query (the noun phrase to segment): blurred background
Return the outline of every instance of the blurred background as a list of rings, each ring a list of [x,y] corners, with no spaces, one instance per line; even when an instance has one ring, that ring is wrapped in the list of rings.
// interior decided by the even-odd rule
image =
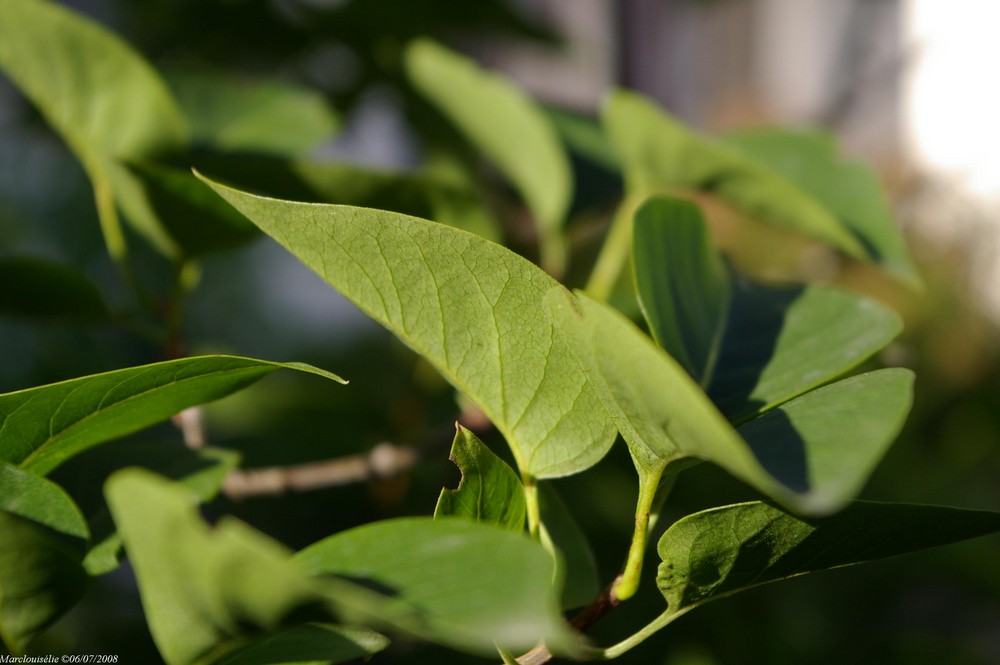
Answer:
[[[648,94],[691,125],[710,133],[767,125],[828,129],[839,137],[845,154],[876,167],[921,269],[927,288],[919,295],[864,273],[844,279],[896,307],[908,322],[903,338],[887,350],[890,362],[917,370],[916,402],[907,428],[870,483],[863,497],[1000,510],[1000,134],[1000,88],[992,83],[1000,56],[1000,3],[989,0],[480,0],[77,0],[65,3],[119,33],[164,72],[215,71],[231,78],[274,79],[301,86],[324,104],[330,138],[308,149],[311,156],[382,169],[413,169],[428,159],[428,123],[399,69],[400,47],[415,36],[432,36],[511,76],[545,105],[594,117],[607,90],[621,85]],[[183,320],[188,352],[221,352],[314,363],[351,379],[348,389],[280,374],[205,411],[210,443],[240,450],[251,469],[362,454],[384,441],[428,448],[426,461],[402,476],[307,492],[215,501],[206,514],[233,513],[294,548],[341,529],[384,516],[431,513],[441,486],[455,486],[459,473],[447,462],[447,432],[459,409],[450,390],[432,370],[268,240],[206,258]],[[747,592],[691,613],[619,662],[672,665],[844,663],[987,665],[1000,662],[1000,540],[996,536],[900,559],[815,575]],[[74,157],[12,86],[0,77],[0,258],[31,256],[56,260],[81,270],[100,286],[113,311],[129,299],[104,251],[88,180]],[[124,326],[32,318],[23,312],[0,311],[0,390],[7,391],[162,358],[162,350]],[[124,663],[157,663],[128,568],[100,579],[93,593],[35,646],[38,653],[119,653]],[[556,483],[591,540],[603,583],[615,577],[629,540],[635,485],[628,455],[620,445],[594,471]],[[575,162],[580,234],[602,225],[622,193],[619,174],[578,154]],[[684,474],[669,502],[669,518],[754,495],[724,474],[705,465]],[[595,640],[610,645],[659,613],[663,600],[649,587],[595,628]],[[106,459],[97,452],[61,469],[59,481],[96,493]],[[170,267],[136,241],[141,276],[154,292]],[[393,646],[405,662],[480,662],[430,648]],[[167,426],[133,437],[137,442],[176,441],[176,431]]]

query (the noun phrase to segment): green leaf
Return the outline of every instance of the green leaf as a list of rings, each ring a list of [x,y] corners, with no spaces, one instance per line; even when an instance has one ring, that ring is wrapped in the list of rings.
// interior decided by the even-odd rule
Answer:
[[[790,515],[770,504],[754,502],[712,509],[685,517],[670,527],[659,541],[660,564],[657,583],[672,613],[755,586],[819,570],[855,564],[916,551],[1000,531],[1000,513],[934,506],[856,502],[837,515],[820,519],[804,519]]]
[[[760,465],[785,488],[796,494],[782,501],[802,513],[826,514],[837,510],[858,493],[901,429],[911,405],[913,374],[907,369],[891,368],[851,377],[809,392],[741,426],[738,431],[748,443]],[[765,489],[768,483],[761,477],[754,485],[781,501],[781,495]],[[748,468],[742,472],[747,476],[761,476],[756,470]]]
[[[617,91],[608,98],[603,115],[606,129],[624,166],[627,188],[633,195],[678,190],[698,190],[710,192],[747,214],[762,221],[824,242],[852,257],[865,258],[867,254],[861,242],[823,205],[784,177],[721,142],[699,136],[668,115],[649,100],[635,93]]]
[[[581,607],[593,601],[600,591],[597,564],[590,544],[574,518],[565,502],[550,482],[538,484],[541,522],[549,539],[560,555],[557,559],[557,565],[562,567],[559,575],[563,580],[562,607],[566,609]]]
[[[521,532],[525,529],[526,507],[523,487],[516,473],[502,460],[498,457],[470,431],[459,424],[449,458],[461,469],[462,477],[457,490],[442,489],[433,517],[456,516],[470,518],[476,522],[492,524],[511,531]]]
[[[0,292],[0,313],[4,313],[44,320],[69,320],[79,322],[103,322],[110,320],[110,313],[103,297],[98,289],[86,276],[72,268],[58,263],[42,259],[25,257],[12,257],[0,260],[0,282],[4,287]]]
[[[161,229],[131,177],[117,160],[145,160],[181,148],[187,139],[184,119],[160,77],[136,51],[98,24],[58,5],[44,0],[21,0],[0,2],[0,67],[38,108],[81,161],[92,182],[103,229],[112,256],[124,256],[124,239],[116,217],[115,202],[122,206],[136,229],[166,254],[174,251],[173,243]]]
[[[298,665],[322,665],[352,661],[363,658],[367,660],[372,655],[385,649],[389,644],[389,640],[377,632],[362,628],[328,624],[313,623],[291,628],[275,634],[259,638],[217,661],[217,665],[267,665],[279,663],[294,663]]]
[[[633,241],[633,260],[635,280],[640,305],[657,343],[675,358],[701,386],[707,386],[713,374],[725,328],[730,296],[731,278],[719,253],[713,248],[707,228],[698,207],[688,202],[658,197],[649,200],[635,213]]]
[[[237,154],[202,154],[191,157],[199,170],[213,178],[239,188],[279,198],[309,202],[351,205],[382,209],[431,219],[497,241],[501,235],[499,223],[483,204],[481,198],[471,186],[450,180],[428,172],[398,172],[373,170],[342,163],[285,159],[259,155]]]
[[[634,325],[608,306],[579,293],[575,303],[555,292],[549,299],[561,331],[573,340],[581,362],[600,389],[604,403],[626,441],[641,477],[645,474],[657,479],[667,464],[689,457],[713,462],[793,510],[819,514],[833,512],[851,500],[901,426],[910,405],[912,373],[902,369],[882,370],[840,381],[793,400],[735,431],[683,369]]]
[[[404,57],[408,76],[416,88],[442,111],[510,180],[521,195],[537,221],[544,262],[561,272],[566,259],[561,229],[572,199],[572,174],[568,158],[545,114],[523,92],[502,76],[484,71],[469,59],[429,40],[417,40],[408,46]]]
[[[552,560],[540,545],[522,534],[457,518],[439,519],[403,518],[369,524],[336,534],[297,553],[296,560],[314,573],[339,576],[382,591],[386,613],[397,612],[396,623],[413,634],[456,648],[488,655],[495,651],[494,642],[511,651],[527,650],[543,640],[553,651],[572,653],[578,641],[560,615],[557,590],[552,587]]]
[[[342,378],[302,363],[281,363],[229,356],[201,356],[124,369],[0,395],[0,461],[7,461],[42,476],[73,456],[90,447],[133,432],[163,420],[186,408],[217,399],[242,389],[280,368],[285,368],[314,373],[342,383]]]
[[[257,197],[207,181],[221,195],[369,315],[430,361],[449,381],[479,405],[508,440],[521,474],[538,478],[565,476],[591,467],[609,450],[614,431],[591,385],[564,341],[556,337],[543,298],[557,283],[536,266],[499,245],[435,223],[392,213],[342,206],[304,204]]]
[[[55,484],[6,464],[0,463],[0,637],[9,650],[16,654],[23,651],[28,641],[76,604],[85,591],[88,578],[81,565],[89,535],[85,521],[72,500]]]
[[[735,290],[715,374],[707,390],[713,401],[732,422],[741,423],[792,398],[827,382],[855,367],[887,345],[903,329],[899,317],[873,300],[837,289],[813,286],[805,287],[779,288],[740,281]]]
[[[114,474],[105,486],[107,500],[134,569],[150,631],[163,658],[170,665],[213,662],[248,644],[249,640],[311,620],[325,620],[331,617],[331,593],[351,591],[332,582],[325,584],[307,580],[283,546],[234,519],[222,519],[212,531],[196,516],[196,497],[183,488],[141,469],[128,469]]]
[[[729,145],[788,179],[829,209],[864,245],[872,260],[901,281],[913,288],[919,288],[922,282],[899,229],[895,224],[878,179],[871,169],[859,162],[847,161],[838,156],[834,139],[829,134],[770,129],[745,132],[726,136],[724,140]]]
[[[48,480],[20,469],[7,463],[0,462],[0,510],[31,520],[47,527],[56,532],[85,543],[89,539],[90,535],[86,522],[78,507],[62,488]]]
[[[166,77],[191,127],[192,142],[227,150],[239,150],[285,154],[300,154],[308,151],[335,134],[339,125],[339,117],[320,92],[276,80],[248,79],[235,74],[199,69],[173,69],[166,72]]]

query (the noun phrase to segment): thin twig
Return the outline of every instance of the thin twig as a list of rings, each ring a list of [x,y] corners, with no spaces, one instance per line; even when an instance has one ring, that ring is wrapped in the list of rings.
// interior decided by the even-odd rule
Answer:
[[[377,445],[367,454],[352,455],[324,461],[292,466],[247,470],[234,470],[227,475],[223,485],[223,491],[228,498],[238,501],[253,496],[277,495],[292,491],[298,492],[338,486],[374,479],[391,478],[412,468],[421,456],[415,448],[400,446],[386,442]]]

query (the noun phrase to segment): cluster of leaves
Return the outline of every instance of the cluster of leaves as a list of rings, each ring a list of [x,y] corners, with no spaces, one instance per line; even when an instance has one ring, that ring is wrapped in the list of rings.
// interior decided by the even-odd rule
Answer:
[[[899,317],[870,298],[824,285],[771,286],[744,276],[715,245],[698,202],[711,201],[765,225],[820,242],[847,260],[868,262],[915,289],[920,280],[869,171],[839,158],[826,136],[770,131],[712,139],[699,136],[635,93],[611,94],[599,122],[568,118],[541,108],[509,82],[432,41],[412,41],[401,59],[409,82],[465,144],[418,172],[393,174],[310,160],[300,155],[337,124],[320,100],[306,91],[266,82],[234,89],[203,75],[162,75],[106,29],[45,0],[0,1],[0,68],[35,105],[78,157],[90,177],[107,249],[142,301],[122,223],[175,263],[180,298],[198,259],[266,233],[434,366],[505,437],[517,469],[511,468],[467,429],[459,427],[451,452],[463,475],[457,490],[443,490],[434,515],[377,522],[334,534],[296,553],[239,521],[224,519],[210,529],[196,512],[241,461],[233,452],[209,448],[117,453],[120,463],[105,485],[106,506],[87,516],[49,474],[78,454],[242,389],[282,367],[344,381],[316,367],[230,356],[183,357],[0,395],[0,637],[16,653],[85,595],[90,579],[115,569],[126,553],[135,572],[150,632],[167,663],[342,662],[381,651],[396,635],[505,659],[544,644],[522,660],[613,658],[694,607],[752,586],[818,570],[899,554],[1000,530],[1000,513],[853,501],[897,434],[911,405],[912,373],[895,367],[848,375],[886,346],[901,330]],[[627,600],[639,587],[648,534],[675,477],[698,462],[714,463],[760,492],[765,500],[699,511],[670,525],[659,539],[656,584],[667,603],[663,614],[617,646],[597,649],[562,616],[599,595],[586,541],[548,480],[584,472],[603,459],[620,432],[639,476],[634,536],[622,574],[605,593],[611,605]],[[626,190],[584,290],[572,292],[561,283],[582,260],[566,228],[574,197],[570,151],[622,174]],[[502,229],[477,180],[454,166],[469,158],[485,161],[513,188],[535,223],[540,266],[497,243]],[[63,306],[100,318],[108,312],[99,292],[64,267],[16,258],[0,263],[6,282],[64,294]],[[40,299],[17,289],[0,306],[29,314]],[[176,322],[167,321],[167,350],[176,353]]]

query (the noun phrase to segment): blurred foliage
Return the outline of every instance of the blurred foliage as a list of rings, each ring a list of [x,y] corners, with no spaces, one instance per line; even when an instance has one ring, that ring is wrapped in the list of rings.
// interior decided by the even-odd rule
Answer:
[[[240,452],[247,468],[295,464],[365,452],[381,441],[428,446],[426,460],[404,476],[315,491],[233,501],[222,496],[204,508],[208,516],[234,515],[295,550],[338,531],[380,518],[432,513],[441,488],[458,486],[458,472],[447,459],[448,432],[460,410],[450,389],[423,360],[365,320],[300,266],[252,239],[257,235],[238,219],[190,281],[191,293],[175,331],[157,325],[175,316],[177,266],[128,234],[136,277],[152,300],[149,311],[130,311],[128,293],[105,251],[85,173],[32,107],[0,79],[0,350],[0,390],[7,391],[165,358],[164,343],[174,335],[189,352],[219,351],[304,360],[350,378],[350,390],[323,387],[289,372],[204,409],[211,444]],[[491,205],[476,212],[488,229],[499,219],[518,248],[519,202],[435,109],[415,95],[403,75],[403,46],[414,36],[468,44],[484,36],[555,46],[558,29],[538,25],[502,0],[457,3],[446,0],[286,0],[108,0],[81,4],[159,66],[231,76],[230,82],[266,80],[302,89],[329,102],[330,116],[308,112],[296,138],[270,134],[258,142],[229,137],[225,149],[255,150],[256,155],[235,155],[213,148],[178,159],[178,170],[193,162],[215,177],[274,195],[389,207],[423,216],[486,199]],[[617,661],[671,665],[842,663],[989,665],[1000,660],[1000,568],[996,564],[997,536],[915,557],[815,575],[706,606]],[[926,292],[916,295],[869,267],[848,263],[835,281],[876,297],[901,312],[907,324],[904,336],[882,353],[888,361],[916,369],[915,406],[904,431],[864,491],[863,498],[994,508],[1000,506],[1000,336],[963,287],[963,257],[912,239]],[[98,579],[84,601],[32,645],[31,653],[107,653],[111,644],[122,662],[161,662],[147,630],[128,567]],[[367,93],[388,88],[426,150],[427,163],[401,180],[354,165],[304,166],[340,118],[345,124]],[[582,285],[622,193],[622,177],[593,119],[555,112],[555,126],[571,150],[576,188],[571,210],[569,283]],[[624,446],[617,446],[592,472],[553,482],[594,549],[600,580],[610,580],[619,572],[632,529],[634,471]],[[785,279],[815,272],[815,246],[776,233],[762,250],[760,228],[722,205],[707,203],[714,238],[740,268]],[[725,502],[759,498],[752,490],[715,468],[706,465],[687,471],[674,489],[657,532],[680,516]],[[593,629],[596,642],[610,644],[662,611],[661,595],[650,585]],[[106,463],[96,451],[68,462],[55,476],[96,511],[95,489]],[[387,653],[409,662],[496,662],[406,643],[390,645]],[[191,183],[166,167],[137,163],[132,166],[153,192],[183,190]],[[160,448],[178,437],[166,424],[134,438]],[[246,166],[281,161],[289,175],[281,182]],[[199,212],[218,201],[194,195],[171,199]],[[494,451],[507,452],[497,433],[482,436]],[[331,185],[350,183],[352,192],[320,196]],[[441,197],[422,199],[428,181],[440,186]],[[655,561],[648,561],[644,577],[653,579]],[[206,121],[199,136],[211,136],[214,126]]]

